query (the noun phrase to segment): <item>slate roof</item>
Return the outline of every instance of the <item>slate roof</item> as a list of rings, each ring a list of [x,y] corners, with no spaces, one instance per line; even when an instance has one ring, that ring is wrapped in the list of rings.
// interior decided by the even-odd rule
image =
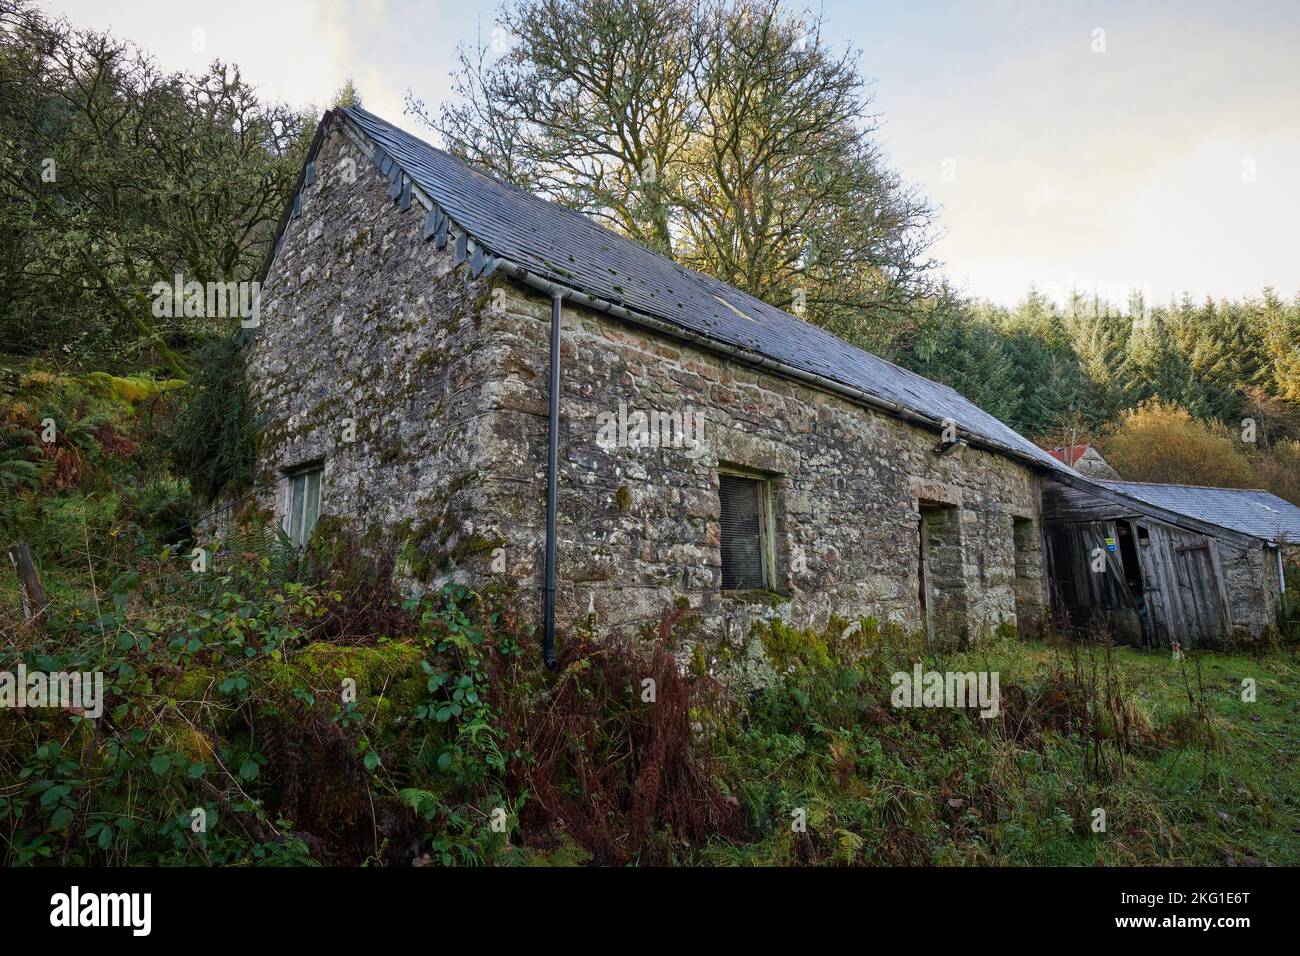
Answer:
[[[719,281],[683,267],[599,225],[582,215],[492,177],[394,126],[361,108],[344,108],[340,111],[393,158],[405,173],[459,226],[490,252],[547,279],[712,339],[832,380],[939,421],[949,419],[968,432],[1012,448],[1049,469],[1061,471],[1063,464],[949,387],[934,382],[855,347],[829,333]]]
[[[1222,488],[1182,485],[1100,480],[1097,483],[1125,495],[1171,511],[1234,530],[1275,543],[1283,534],[1291,543],[1300,543],[1300,508],[1264,490]]]

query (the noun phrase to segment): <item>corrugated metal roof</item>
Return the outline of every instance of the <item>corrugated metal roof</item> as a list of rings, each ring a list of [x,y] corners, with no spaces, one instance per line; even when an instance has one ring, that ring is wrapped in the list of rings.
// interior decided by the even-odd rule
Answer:
[[[672,324],[696,334],[832,380],[939,421],[950,420],[971,433],[1009,447],[1055,471],[1064,467],[1046,452],[954,391],[851,345],[829,333],[719,281],[683,267],[591,221],[587,217],[492,177],[360,108],[346,108],[341,111],[386,152],[458,224],[492,253],[553,281]]]
[[[1156,506],[1273,542],[1285,535],[1289,542],[1300,543],[1300,508],[1266,491],[1251,489],[1235,489],[1182,485],[1100,480],[1098,484]]]

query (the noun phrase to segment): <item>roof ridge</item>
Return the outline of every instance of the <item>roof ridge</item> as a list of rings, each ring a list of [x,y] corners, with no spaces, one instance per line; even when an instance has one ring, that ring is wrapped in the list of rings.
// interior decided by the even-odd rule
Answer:
[[[633,312],[661,320],[685,332],[774,361],[794,372],[810,373],[856,390],[896,408],[919,414],[934,425],[951,420],[973,437],[986,439],[995,451],[1029,460],[1038,468],[1068,472],[1072,469],[949,385],[929,379],[711,275],[695,270],[593,220],[590,216],[517,186],[360,108],[341,107],[336,110],[370,138],[459,225],[491,253],[537,274]],[[727,303],[753,314],[753,323],[728,314]],[[475,192],[475,182],[498,188]],[[552,256],[568,256],[568,262],[553,262]]]
[[[512,182],[461,157],[395,125],[374,113],[361,107],[338,107],[341,112],[363,114],[367,118],[386,127],[394,133],[411,139],[425,148],[429,149],[462,166],[468,171],[531,201],[545,203],[554,208],[577,218],[589,225],[602,230],[617,238],[627,240],[628,238],[592,219],[584,213],[538,195]]]
[[[1254,492],[1274,494],[1263,488],[1246,488],[1223,486],[1216,486],[1169,482],[1144,482],[1120,479],[1098,479],[1109,484],[1122,484],[1141,485],[1155,487],[1170,487],[1196,489],[1239,492]]]
[[[564,205],[552,199],[534,193],[449,151],[435,145],[361,107],[339,107],[345,112],[360,113],[400,135],[404,136],[460,165],[469,171],[508,189],[531,202],[544,204],[549,208],[563,212],[586,226],[597,229],[620,241],[636,243],[645,253],[653,256],[690,277],[696,277],[716,286],[721,290],[743,297],[760,306],[778,311],[792,319],[810,327],[825,331],[793,314],[716,277],[692,268],[601,223],[582,211]],[[834,335],[838,341],[851,348],[867,351]],[[867,353],[883,361],[890,361],[872,353]]]
[[[716,277],[692,268],[676,260],[602,224],[583,212],[532,192],[416,135],[393,124],[363,107],[338,107],[342,112],[362,114],[368,119],[383,125],[396,134],[406,137],[456,163],[473,173],[509,190],[530,202],[539,203],[568,215],[585,226],[597,229],[620,241],[634,243],[647,254],[656,257],[688,278],[697,278],[765,309],[771,309],[808,328],[827,336],[846,349],[867,355],[909,376],[915,376],[965,401],[999,421],[987,411],[976,405],[950,385],[927,377],[878,354],[863,348],[823,328]]]

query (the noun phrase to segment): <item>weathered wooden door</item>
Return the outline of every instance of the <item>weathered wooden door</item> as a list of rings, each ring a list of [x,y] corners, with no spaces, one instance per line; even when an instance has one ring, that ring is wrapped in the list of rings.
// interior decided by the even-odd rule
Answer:
[[[1202,647],[1225,636],[1226,610],[1221,600],[1217,570],[1208,543],[1178,545],[1174,551],[1175,577],[1184,619],[1188,647]]]

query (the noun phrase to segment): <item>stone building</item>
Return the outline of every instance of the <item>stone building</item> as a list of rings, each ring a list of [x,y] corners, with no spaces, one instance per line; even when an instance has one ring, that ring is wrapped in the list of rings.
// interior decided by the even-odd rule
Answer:
[[[692,272],[561,207],[502,183],[357,108],[325,115],[262,284],[260,323],[249,350],[249,380],[259,429],[263,504],[276,509],[296,542],[307,537],[318,515],[328,514],[392,543],[405,584],[417,590],[453,581],[513,586],[521,608],[544,620],[548,577],[559,630],[582,620],[608,631],[650,623],[684,596],[716,637],[741,640],[755,617],[777,615],[801,626],[866,615],[962,640],[1003,628],[1036,629],[1048,610],[1041,511],[1043,477],[1091,487],[1087,480],[950,389],[905,371],[718,281]]]
[[[1049,449],[1049,453],[1055,458],[1087,477],[1102,480],[1118,480],[1122,477],[1116,470],[1102,455],[1099,449],[1091,443],[1085,443]]]

